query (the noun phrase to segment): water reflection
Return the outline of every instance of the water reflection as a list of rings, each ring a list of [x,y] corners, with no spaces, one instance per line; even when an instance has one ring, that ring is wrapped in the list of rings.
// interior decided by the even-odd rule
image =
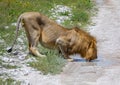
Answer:
[[[115,64],[115,61],[105,57],[102,57],[102,56],[98,57],[98,59],[94,63],[96,63],[97,66],[110,66],[112,65]],[[116,62],[116,63],[118,63]]]
[[[105,57],[99,56],[98,59],[94,60],[93,60],[90,62],[89,62],[84,59],[77,56],[71,58],[75,59],[74,60],[74,62],[77,62],[81,64],[81,66],[99,66],[103,67],[110,66],[116,63],[118,63],[113,60]]]

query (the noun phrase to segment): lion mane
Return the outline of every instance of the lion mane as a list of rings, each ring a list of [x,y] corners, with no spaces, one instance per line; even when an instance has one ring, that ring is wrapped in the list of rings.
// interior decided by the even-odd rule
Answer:
[[[74,28],[68,32],[66,36],[60,36],[56,41],[56,43],[60,46],[64,53],[64,56],[66,56],[66,58],[70,58],[69,55],[75,54],[79,54],[88,61],[89,61],[93,60],[97,58],[97,48],[96,44],[97,42],[95,38],[88,33],[76,27]]]

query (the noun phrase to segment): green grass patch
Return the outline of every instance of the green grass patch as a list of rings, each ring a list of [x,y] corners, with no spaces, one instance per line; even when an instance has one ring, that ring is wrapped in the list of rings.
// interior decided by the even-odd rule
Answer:
[[[18,67],[15,65],[10,65],[10,63],[7,63],[3,62],[0,58],[0,66],[1,66],[7,69],[14,69]]]
[[[19,68],[15,65],[11,65],[8,63],[6,64],[2,64],[2,68],[3,67],[7,69],[12,69]]]
[[[7,25],[11,23],[12,22],[16,22],[19,15],[24,12],[33,11],[37,11],[42,13],[48,16],[52,16],[51,15],[49,11],[51,9],[56,5],[64,5],[69,7],[72,8],[72,12],[73,18],[70,20],[73,21],[74,25],[77,25],[74,23],[80,22],[82,25],[84,21],[84,25],[87,24],[90,19],[92,12],[93,14],[94,3],[90,0],[74,0],[76,1],[71,0],[67,1],[69,0],[60,0],[62,1],[56,0],[1,0],[0,3],[0,24],[1,22],[0,28],[2,28]],[[63,15],[68,15],[68,13],[66,12],[64,13],[60,13]],[[70,24],[69,22],[68,25]],[[85,17],[84,15],[85,13]],[[83,17],[85,18],[82,18]],[[80,18],[82,19],[79,19]]]
[[[91,16],[92,16],[94,15],[94,11],[92,11],[96,8],[94,8],[95,6],[94,2],[93,2],[90,0],[78,0],[76,4],[74,4],[76,5],[72,7],[73,17],[72,15],[71,21],[73,21],[73,24],[79,26],[79,22],[80,23],[80,27],[83,27],[91,23],[91,18],[90,20]]]
[[[64,58],[63,60],[62,56],[61,58],[57,51],[51,50],[44,48],[40,47],[42,48],[40,49],[45,51],[41,51],[42,53],[46,55],[46,57],[44,58],[36,57],[36,60],[38,61],[29,62],[29,65],[33,67],[38,70],[39,70],[44,74],[49,74],[47,73],[53,74],[57,74],[61,72],[62,71],[62,67],[64,66],[66,62]]]
[[[14,79],[8,78],[6,79],[0,78],[0,85],[21,85],[20,81],[15,81]]]

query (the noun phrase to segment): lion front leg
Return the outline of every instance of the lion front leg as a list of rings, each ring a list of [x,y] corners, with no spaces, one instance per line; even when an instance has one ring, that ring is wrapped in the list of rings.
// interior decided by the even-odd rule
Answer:
[[[60,53],[63,55],[64,59],[68,59],[66,60],[70,62],[74,61],[74,59],[70,58],[68,54],[67,55],[67,51],[65,51],[65,48],[61,47],[63,46],[58,45]],[[66,47],[66,49],[67,49],[67,48]]]

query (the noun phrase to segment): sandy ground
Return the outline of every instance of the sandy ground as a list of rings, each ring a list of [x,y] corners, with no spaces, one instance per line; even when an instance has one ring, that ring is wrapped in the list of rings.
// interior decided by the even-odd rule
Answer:
[[[120,0],[96,0],[99,10],[97,16],[93,18],[93,22],[95,23],[95,26],[91,26],[90,29],[90,33],[96,37],[98,42],[98,59],[92,62],[85,62],[82,60],[79,62],[69,62],[64,69],[64,71],[61,75],[61,85],[120,85],[120,48]]]

